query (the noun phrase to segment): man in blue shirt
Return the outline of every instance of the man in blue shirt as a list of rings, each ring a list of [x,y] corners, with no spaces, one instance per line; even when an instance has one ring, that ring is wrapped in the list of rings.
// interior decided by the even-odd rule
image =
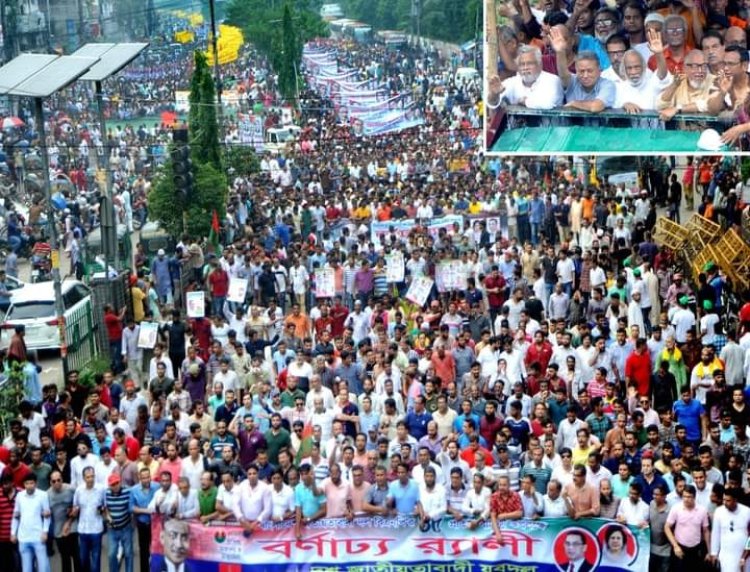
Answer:
[[[673,409],[675,416],[675,420],[681,425],[685,427],[687,440],[694,443],[700,442],[701,438],[707,427],[707,418],[703,406],[696,400],[692,399],[690,387],[686,385],[681,392],[681,399],[675,402]]]
[[[295,535],[299,541],[302,537],[302,527],[317,519],[323,517],[326,513],[326,498],[324,492],[316,487],[313,473],[310,463],[305,462],[299,467],[300,479],[300,483],[297,484],[294,490],[294,499],[296,515],[295,520]]]
[[[412,516],[416,514],[417,506],[419,499],[419,488],[415,481],[409,478],[409,470],[408,465],[404,463],[400,463],[397,469],[397,481],[390,483],[388,492],[387,501],[395,514],[401,516]]]
[[[596,51],[579,49],[575,58],[576,75],[571,74],[569,70],[568,51],[568,39],[561,26],[554,26],[550,31],[550,42],[556,54],[556,58],[558,74],[565,89],[566,107],[592,113],[599,113],[613,106],[615,101],[615,85],[611,80],[601,77],[602,67]]]
[[[135,516],[138,535],[139,551],[139,560],[140,572],[149,572],[149,562],[151,539],[151,514],[148,507],[156,492],[159,488],[159,485],[151,480],[151,474],[149,468],[142,468],[139,473],[139,478],[140,484],[131,488],[130,492],[132,500],[132,510]]]
[[[427,425],[432,419],[432,415],[425,409],[425,397],[420,395],[414,398],[414,409],[407,414],[404,420],[408,429],[409,434],[414,437],[417,441],[427,434]]]

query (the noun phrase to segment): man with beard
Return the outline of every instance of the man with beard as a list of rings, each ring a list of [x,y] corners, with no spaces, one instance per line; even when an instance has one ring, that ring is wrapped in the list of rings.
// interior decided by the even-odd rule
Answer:
[[[690,113],[704,113],[708,111],[708,101],[715,94],[714,76],[708,73],[704,54],[699,50],[692,50],[686,56],[684,62],[686,73],[677,75],[670,86],[665,90],[657,100],[656,108],[660,111],[660,118],[666,122],[681,112]]]
[[[575,58],[576,75],[571,74],[568,67],[568,40],[559,27],[553,27],[550,31],[550,42],[556,54],[558,74],[565,90],[566,107],[572,109],[594,113],[599,113],[613,106],[615,99],[615,86],[612,81],[602,77],[602,71],[597,53],[590,51],[579,51]]]
[[[620,13],[616,10],[605,6],[597,10],[594,19],[594,35],[603,47],[607,45],[608,40],[613,36],[620,33],[621,29]]]
[[[666,61],[663,54],[663,46],[660,34],[650,29],[648,33],[649,48],[657,58],[658,66],[655,73],[648,69],[643,57],[638,51],[631,49],[624,53],[620,67],[616,69],[619,79],[616,83],[616,91],[615,108],[623,108],[628,114],[637,114],[645,110],[649,111],[655,108],[658,95],[671,84],[671,77],[668,73]]]

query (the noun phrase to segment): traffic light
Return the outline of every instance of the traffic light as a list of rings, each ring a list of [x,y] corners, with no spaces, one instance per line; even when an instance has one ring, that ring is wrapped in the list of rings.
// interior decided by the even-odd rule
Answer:
[[[173,177],[176,193],[181,197],[184,202],[188,201],[192,193],[193,180],[192,167],[192,162],[190,156],[190,149],[188,145],[183,143],[177,142],[171,153],[173,172]]]

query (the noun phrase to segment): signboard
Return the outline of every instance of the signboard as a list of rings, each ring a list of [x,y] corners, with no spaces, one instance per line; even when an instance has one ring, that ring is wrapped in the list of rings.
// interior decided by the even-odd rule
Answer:
[[[178,113],[185,113],[189,112],[190,108],[189,97],[190,91],[175,91],[175,111]]]
[[[205,293],[201,290],[196,292],[186,292],[186,298],[187,314],[188,318],[201,318],[205,317]]]
[[[440,262],[436,265],[435,272],[435,281],[439,292],[443,292],[455,290],[466,290],[467,286],[467,275],[465,271],[464,265],[461,260],[445,260]]]
[[[231,302],[242,304],[245,302],[248,285],[247,279],[239,278],[231,278],[228,291],[227,300]]]
[[[402,252],[397,251],[385,256],[386,264],[386,274],[388,283],[394,283],[403,282],[405,273],[404,257]]]
[[[331,268],[324,268],[322,269],[316,269],[314,273],[315,277],[315,294],[317,298],[332,298],[336,295],[335,288],[335,271]]]
[[[424,306],[428,298],[434,282],[431,278],[421,276],[414,277],[405,296],[406,299],[420,306]]]
[[[295,538],[293,521],[265,522],[250,535],[244,535],[241,526],[221,524],[206,526],[197,521],[170,520],[165,522],[155,515],[152,519],[151,571],[180,570],[187,572],[250,572],[254,571],[363,572],[567,572],[572,558],[580,562],[579,568],[586,571],[619,572],[649,569],[650,529],[638,529],[600,518],[574,520],[566,518],[506,521],[500,522],[500,539],[495,536],[488,522],[471,531],[466,523],[447,518],[436,520],[421,528],[415,517],[334,519],[322,519],[305,526],[300,541]],[[168,550],[163,549],[162,538],[169,538]]]
[[[158,324],[153,322],[142,322],[139,327],[139,333],[137,342],[138,348],[153,349],[157,341],[158,329]]]
[[[381,244],[380,236],[389,236],[393,227],[396,236],[402,239],[407,238],[410,232],[416,225],[415,219],[403,219],[405,220],[373,221],[371,224],[371,241],[377,245]],[[461,215],[448,215],[443,217],[433,218],[425,223],[429,232],[433,237],[437,236],[440,229],[445,229],[449,235],[453,233],[454,224],[458,224],[459,230],[463,229],[463,223],[464,217]]]
[[[241,116],[239,123],[239,137],[242,144],[252,145],[256,151],[262,152],[264,145],[264,135],[263,118],[256,116]]]

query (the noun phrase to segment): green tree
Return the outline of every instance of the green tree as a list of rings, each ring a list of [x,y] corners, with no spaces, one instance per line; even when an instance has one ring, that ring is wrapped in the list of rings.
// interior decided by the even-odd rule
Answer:
[[[303,46],[298,39],[296,27],[292,19],[291,9],[287,3],[284,8],[281,26],[281,36],[276,38],[276,46],[272,63],[278,75],[278,88],[283,97],[290,100],[296,98],[298,90],[297,66],[301,59]]]
[[[260,162],[254,149],[247,145],[232,145],[227,147],[224,156],[224,161],[226,168],[230,175],[241,176],[248,176],[260,171]]]
[[[149,205],[149,218],[158,222],[171,236],[179,236],[183,231],[193,236],[208,237],[213,209],[217,210],[220,220],[225,215],[228,190],[226,176],[218,169],[210,163],[194,163],[194,181],[191,195],[186,202],[177,192],[174,185],[171,159],[167,159],[155,178],[148,197]]]
[[[317,37],[326,37],[330,34],[327,24],[321,19],[318,11],[320,3],[307,0],[297,0],[284,3],[280,0],[232,0],[227,9],[227,23],[241,27],[246,38],[254,44],[258,51],[268,58],[274,71],[279,77],[279,87],[283,96],[291,100],[296,97],[303,47],[306,42]]]
[[[217,169],[221,170],[221,156],[214,81],[205,54],[197,49],[194,56],[195,62],[195,68],[191,81],[191,89],[189,97],[190,109],[188,120],[191,150],[194,163],[210,163]]]

